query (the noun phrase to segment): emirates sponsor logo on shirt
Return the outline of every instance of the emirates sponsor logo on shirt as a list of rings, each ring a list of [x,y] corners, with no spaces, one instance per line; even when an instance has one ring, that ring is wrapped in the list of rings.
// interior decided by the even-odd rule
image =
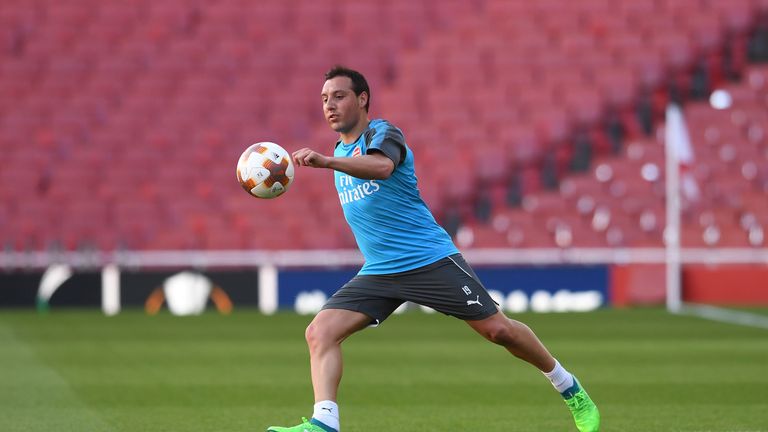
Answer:
[[[341,204],[343,205],[362,200],[380,190],[381,187],[376,180],[371,180],[359,183],[354,181],[353,177],[347,175],[343,175],[338,178],[338,184],[337,186],[338,194]]]

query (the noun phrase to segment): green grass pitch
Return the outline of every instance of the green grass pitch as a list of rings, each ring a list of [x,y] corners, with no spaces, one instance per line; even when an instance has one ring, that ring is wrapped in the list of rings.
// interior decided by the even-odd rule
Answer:
[[[0,431],[264,431],[268,425],[292,425],[311,413],[312,397],[303,331],[310,318],[287,313],[266,317],[249,310],[236,310],[230,317],[209,313],[198,317],[146,316],[137,310],[106,318],[97,311],[57,310],[42,316],[30,311],[0,310]],[[747,432],[768,431],[768,331],[670,315],[659,309],[607,310],[585,314],[524,314],[516,317],[532,327],[564,365],[578,375],[601,408],[604,431],[632,431]],[[345,373],[340,393],[342,428],[347,431],[442,431],[446,430],[575,431],[565,405],[540,373],[472,333],[462,322],[444,316],[411,313],[391,318],[378,329],[368,329],[345,342]]]

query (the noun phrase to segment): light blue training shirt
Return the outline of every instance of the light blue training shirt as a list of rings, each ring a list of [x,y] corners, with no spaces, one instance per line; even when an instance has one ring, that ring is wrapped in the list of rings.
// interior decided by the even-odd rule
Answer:
[[[346,144],[341,141],[337,142],[334,153],[334,157],[354,157],[380,151],[395,162],[395,168],[391,176],[384,180],[363,180],[339,171],[335,171],[335,183],[345,218],[365,259],[359,274],[390,274],[416,269],[458,252],[450,236],[435,220],[419,193],[414,167],[414,157],[400,130],[385,120],[377,119],[370,121],[368,129],[353,143]]]

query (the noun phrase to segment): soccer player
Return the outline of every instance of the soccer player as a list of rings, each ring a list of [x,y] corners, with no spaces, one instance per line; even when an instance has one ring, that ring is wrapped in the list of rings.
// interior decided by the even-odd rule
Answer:
[[[268,427],[270,432],[338,432],[340,428],[337,392],[342,374],[342,358],[341,343],[349,336],[371,325],[379,324],[404,302],[411,301],[465,321],[474,330],[488,340],[504,347],[512,354],[541,370],[564,399],[571,411],[579,432],[599,431],[600,416],[597,408],[577,379],[554,358],[527,325],[509,318],[500,311],[472,269],[464,260],[447,233],[437,223],[420,196],[414,171],[414,155],[407,145],[401,130],[384,120],[368,118],[370,90],[363,74],[337,65],[326,73],[321,95],[325,119],[332,129],[340,134],[332,157],[305,147],[293,153],[292,158],[297,166],[332,169],[335,173],[335,183],[343,211],[365,260],[360,272],[332,296],[306,329],[306,339],[310,353],[311,376],[315,403],[312,418],[294,427]]]

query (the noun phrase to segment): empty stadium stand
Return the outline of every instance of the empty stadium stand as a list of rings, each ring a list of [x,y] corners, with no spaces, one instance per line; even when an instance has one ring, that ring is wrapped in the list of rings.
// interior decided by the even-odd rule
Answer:
[[[254,141],[276,141],[291,151],[306,146],[331,150],[335,137],[323,122],[319,96],[324,71],[338,62],[363,71],[372,85],[371,116],[388,118],[403,129],[416,156],[421,192],[432,209],[462,247],[661,246],[664,221],[663,113],[669,100],[683,103],[697,159],[692,171],[702,193],[684,207],[684,246],[765,246],[763,231],[768,225],[768,65],[768,2],[761,0],[560,1],[486,0],[461,1],[407,0],[291,0],[134,1],[128,2],[10,0],[0,6],[0,243],[8,250],[91,249],[310,249],[355,247],[336,200],[331,172],[300,168],[290,192],[276,200],[260,201],[245,195],[235,180],[234,165],[241,151]],[[726,89],[734,101],[731,108],[717,111],[706,102],[711,90]]]

